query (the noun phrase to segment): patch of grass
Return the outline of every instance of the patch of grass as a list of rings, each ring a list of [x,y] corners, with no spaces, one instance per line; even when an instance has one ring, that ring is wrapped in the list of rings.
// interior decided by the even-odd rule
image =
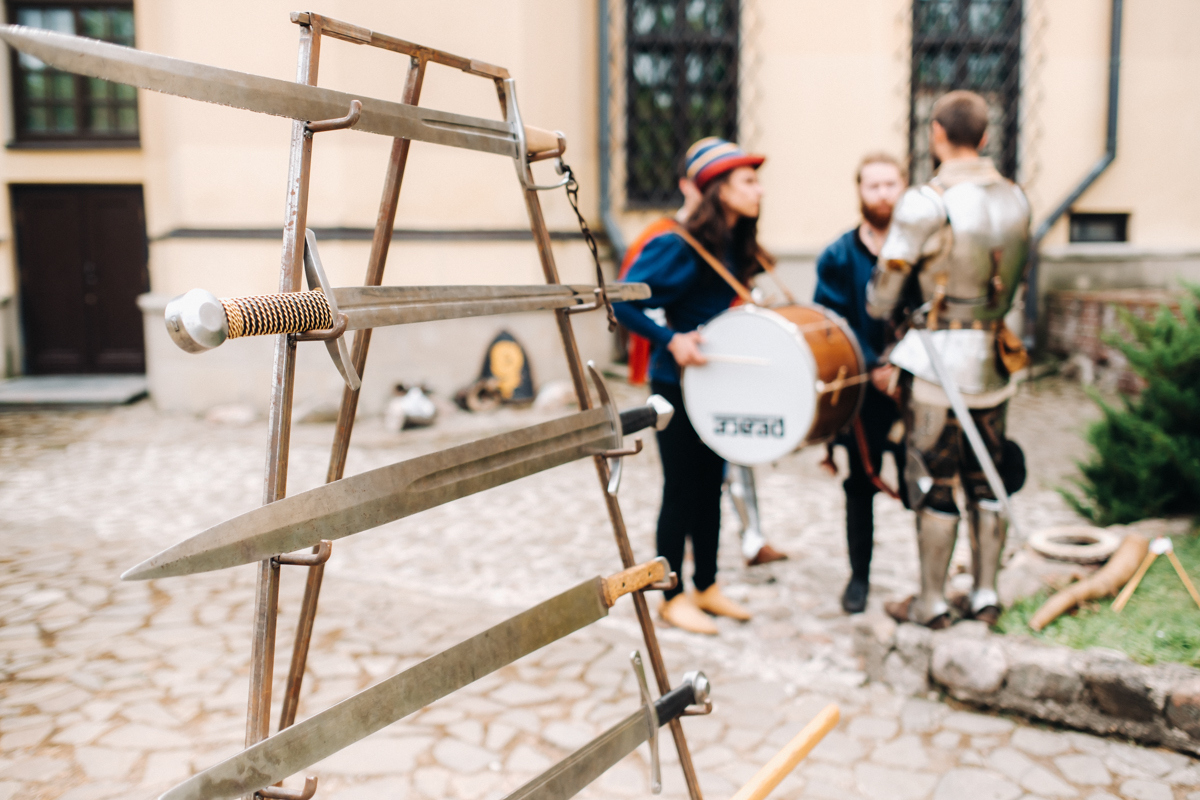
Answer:
[[[1039,633],[1028,628],[1028,621],[1050,594],[1045,592],[1018,602],[1004,612],[996,628],[1003,633],[1023,634],[1079,649],[1098,646],[1121,650],[1139,663],[1176,662],[1200,668],[1200,610],[1192,599],[1166,556],[1160,556],[1153,563],[1121,614],[1117,614],[1110,610],[1114,597],[1090,602],[1074,613],[1061,616]],[[1200,587],[1200,533],[1173,538],[1176,553],[1193,582]]]

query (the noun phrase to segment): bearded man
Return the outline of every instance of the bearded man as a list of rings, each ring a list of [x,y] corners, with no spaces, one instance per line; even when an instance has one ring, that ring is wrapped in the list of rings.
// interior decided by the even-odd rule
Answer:
[[[871,376],[860,415],[862,443],[855,432],[845,434],[835,442],[847,448],[850,474],[843,484],[846,497],[846,530],[851,576],[841,599],[846,613],[859,613],[865,609],[869,590],[869,577],[873,546],[873,502],[884,451],[889,448],[888,433],[900,415],[895,401],[889,396],[896,368],[880,359],[889,339],[887,323],[869,316],[866,309],[867,288],[890,225],[893,209],[905,190],[907,175],[898,161],[886,153],[872,153],[861,160],[856,175],[862,222],[829,245],[817,259],[817,285],[813,300],[843,316],[856,335]],[[896,457],[898,467],[904,459]],[[862,459],[865,448],[868,461]],[[826,460],[833,472],[832,460]]]

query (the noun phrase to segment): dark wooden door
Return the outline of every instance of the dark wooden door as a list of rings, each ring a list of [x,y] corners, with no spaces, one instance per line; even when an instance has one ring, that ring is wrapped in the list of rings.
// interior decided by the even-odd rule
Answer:
[[[28,185],[12,187],[26,372],[36,374],[91,373],[139,373],[145,370],[142,318],[135,297],[148,290],[147,245],[141,186],[90,186]]]

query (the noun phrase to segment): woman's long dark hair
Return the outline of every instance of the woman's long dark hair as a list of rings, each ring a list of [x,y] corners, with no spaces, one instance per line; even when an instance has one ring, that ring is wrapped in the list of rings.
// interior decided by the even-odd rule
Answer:
[[[727,253],[733,258],[732,271],[739,281],[745,285],[757,274],[763,271],[760,256],[772,265],[776,260],[758,245],[757,238],[757,218],[739,217],[732,230],[727,226],[724,208],[719,197],[720,188],[727,183],[733,171],[715,177],[704,190],[701,202],[685,223],[685,229],[715,257],[723,261]],[[713,270],[705,270],[705,280],[713,279],[722,280]]]

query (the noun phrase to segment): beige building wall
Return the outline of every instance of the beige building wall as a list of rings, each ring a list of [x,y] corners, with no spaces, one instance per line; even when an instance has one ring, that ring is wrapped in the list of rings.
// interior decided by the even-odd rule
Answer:
[[[226,398],[260,403],[270,359],[250,344],[199,357],[182,354],[165,341],[158,310],[166,298],[198,285],[222,295],[275,291],[280,247],[277,239],[188,238],[188,230],[278,231],[282,223],[290,121],[141,91],[141,149],[128,151],[0,151],[0,172],[6,182],[142,183],[145,187],[152,293],[146,304],[151,380],[159,403],[195,411]],[[853,170],[860,156],[871,149],[906,154],[911,4],[908,0],[744,0],[743,95],[747,144],[769,156],[761,174],[767,191],[761,234],[797,295],[812,293],[815,254],[858,219]],[[1200,134],[1200,49],[1189,46],[1189,32],[1200,27],[1200,5],[1190,0],[1125,3],[1118,159],[1076,206],[1080,210],[1131,213],[1129,245],[1069,246],[1061,221],[1047,240],[1042,285],[1166,284],[1182,273],[1200,278],[1200,201],[1194,193],[1200,167],[1189,151]],[[532,124],[566,131],[586,216],[598,229],[597,0],[442,0],[436,3],[387,0],[333,0],[315,10],[333,17],[508,68],[516,80],[524,118]],[[1110,0],[1027,0],[1020,174],[1039,222],[1089,170],[1104,149]],[[135,5],[138,43],[142,49],[283,79],[294,79],[298,28],[287,20],[292,6],[280,0],[251,3],[158,0]],[[395,224],[399,229],[514,231],[529,226],[513,166],[501,157],[414,143]],[[388,334],[374,344],[362,404],[367,413],[379,410],[393,380],[431,380],[445,393],[473,377],[487,339],[507,325],[533,350],[539,380],[566,376],[548,317],[531,315]],[[371,228],[374,222],[390,142],[371,134],[343,130],[316,136],[308,223],[315,228]],[[410,284],[540,282],[541,274],[531,241],[414,241],[403,237],[393,242],[385,282]],[[321,53],[320,85],[398,100],[407,64],[395,54],[325,38]],[[420,102],[440,109],[498,118],[499,110],[491,82],[432,65]],[[330,240],[321,245],[334,284],[358,284],[365,268],[369,242]],[[319,357],[304,359],[299,393],[336,394],[336,375],[319,345],[308,345]],[[0,196],[0,299],[16,294],[8,192]],[[578,240],[555,243],[563,280],[592,282],[588,253]],[[587,356],[607,361],[609,344],[601,319],[576,317]],[[562,190],[541,195],[551,231],[577,230]],[[625,213],[619,173],[614,180],[617,217],[626,242],[659,213]],[[12,301],[4,309],[5,348],[13,351],[16,323]],[[0,82],[5,121],[11,128],[8,74]]]

